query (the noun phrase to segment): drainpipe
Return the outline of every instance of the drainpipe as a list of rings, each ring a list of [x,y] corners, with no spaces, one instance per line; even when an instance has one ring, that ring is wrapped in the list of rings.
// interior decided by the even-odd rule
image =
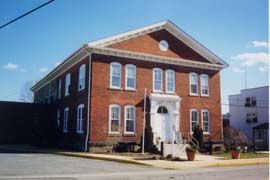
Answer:
[[[91,55],[93,54],[89,53],[89,66],[88,73],[89,71],[88,76],[88,103],[87,108],[88,106],[87,111],[87,132],[85,140],[85,143],[84,152],[87,152],[88,147],[89,131],[89,126],[90,122],[89,124],[90,118],[90,96],[91,80],[90,82],[91,74]]]

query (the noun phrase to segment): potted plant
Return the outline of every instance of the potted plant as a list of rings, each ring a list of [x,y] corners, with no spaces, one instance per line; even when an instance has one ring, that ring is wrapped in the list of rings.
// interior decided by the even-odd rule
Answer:
[[[239,159],[240,157],[240,150],[241,150],[240,146],[233,146],[231,149],[231,155],[232,159]]]
[[[194,146],[190,146],[190,145],[186,147],[186,152],[188,161],[194,161],[195,157],[195,154],[197,150]]]

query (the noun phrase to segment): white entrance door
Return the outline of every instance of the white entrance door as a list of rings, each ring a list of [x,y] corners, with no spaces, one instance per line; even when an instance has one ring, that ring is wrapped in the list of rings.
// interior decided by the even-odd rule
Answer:
[[[169,114],[168,113],[164,114],[162,114],[158,113],[156,116],[157,126],[158,124],[157,128],[157,132],[159,136],[161,141],[166,142],[171,141],[172,135],[172,126]]]

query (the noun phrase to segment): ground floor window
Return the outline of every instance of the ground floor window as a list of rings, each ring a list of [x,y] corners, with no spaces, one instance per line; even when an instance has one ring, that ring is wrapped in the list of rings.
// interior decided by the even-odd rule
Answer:
[[[134,106],[130,105],[129,105],[125,107],[125,133],[135,133],[135,114],[136,108]]]
[[[202,125],[203,133],[210,133],[210,118],[209,111],[207,110],[202,110]]]
[[[198,118],[199,120],[198,114],[198,110],[196,109],[191,109],[190,112],[190,116],[191,128],[191,132],[193,132],[195,128],[199,125],[199,123]]]
[[[68,132],[68,123],[69,109],[67,106],[64,110],[64,119],[63,128],[63,132]]]
[[[109,133],[120,133],[120,125],[121,113],[121,109],[120,105],[114,104],[112,105],[110,105],[109,112]]]
[[[82,104],[80,104],[77,109],[77,133],[83,133],[83,119],[84,105]]]

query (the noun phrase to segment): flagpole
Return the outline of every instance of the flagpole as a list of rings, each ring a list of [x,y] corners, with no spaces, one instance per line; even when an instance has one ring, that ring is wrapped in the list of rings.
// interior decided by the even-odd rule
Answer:
[[[142,145],[142,154],[144,154],[145,139],[145,122],[146,108],[146,93],[147,89],[145,87],[144,98],[144,111],[143,126],[143,130]]]

